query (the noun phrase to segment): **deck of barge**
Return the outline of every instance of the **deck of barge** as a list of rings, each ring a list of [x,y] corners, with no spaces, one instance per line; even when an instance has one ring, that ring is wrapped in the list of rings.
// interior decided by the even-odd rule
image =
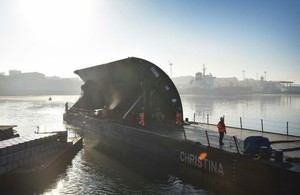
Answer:
[[[208,145],[215,148],[219,148],[226,151],[237,153],[237,148],[233,137],[234,135],[237,139],[239,153],[243,153],[244,149],[244,141],[247,137],[252,136],[262,136],[268,138],[271,143],[272,149],[277,150],[282,150],[284,157],[300,158],[300,137],[296,136],[286,135],[252,130],[233,128],[227,127],[227,134],[224,135],[223,143],[226,143],[222,146],[219,145],[219,134],[216,125],[210,125],[199,123],[194,123],[196,124],[184,125],[183,129],[179,128],[174,131],[169,131],[162,128],[150,128],[150,130],[146,128],[145,131],[165,136],[171,137],[175,139],[185,139],[200,143],[200,144],[208,146]],[[138,129],[142,131],[144,130]]]
[[[210,146],[213,147],[220,148],[227,151],[233,152],[237,152],[236,146],[233,137],[234,135],[237,139],[240,152],[243,152],[244,145],[243,144],[243,140],[250,136],[260,136],[267,137],[271,143],[273,142],[275,143],[271,144],[272,149],[279,150],[284,150],[284,157],[293,157],[300,158],[300,137],[273,133],[257,131],[243,129],[231,128],[227,128],[227,133],[224,137],[223,143],[226,143],[222,146],[219,146],[219,136],[216,125],[198,124],[194,124],[185,126],[183,126],[186,134],[186,138],[193,141],[197,142],[197,141],[204,145],[208,145],[206,134],[206,130],[207,132]]]

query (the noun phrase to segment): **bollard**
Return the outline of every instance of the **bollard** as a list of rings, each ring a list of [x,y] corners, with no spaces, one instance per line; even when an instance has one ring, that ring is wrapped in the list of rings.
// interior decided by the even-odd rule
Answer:
[[[261,119],[261,129],[263,133],[263,119]]]
[[[287,120],[287,135],[289,135],[289,133],[288,130],[289,132],[288,122]]]

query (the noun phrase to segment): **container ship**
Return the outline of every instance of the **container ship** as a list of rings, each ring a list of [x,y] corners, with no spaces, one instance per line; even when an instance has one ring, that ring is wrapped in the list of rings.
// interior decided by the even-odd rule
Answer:
[[[235,137],[229,138],[233,141],[222,146],[218,146],[218,137],[208,130],[200,128],[183,117],[182,103],[176,87],[168,75],[153,63],[139,58],[132,57],[124,59],[74,71],[84,82],[82,86],[82,95],[72,107],[68,108],[66,103],[66,110],[63,116],[65,123],[81,129],[86,144],[91,144],[95,147],[107,148],[111,151],[127,154],[129,158],[135,156],[141,161],[151,161],[154,170],[158,167],[163,167],[172,170],[174,174],[196,185],[206,185],[214,190],[227,194],[238,193],[279,194],[300,194],[300,189],[297,185],[300,178],[300,169],[299,158],[295,157],[287,158],[283,150],[273,150],[267,138],[259,136],[251,137],[246,140],[240,140]]]

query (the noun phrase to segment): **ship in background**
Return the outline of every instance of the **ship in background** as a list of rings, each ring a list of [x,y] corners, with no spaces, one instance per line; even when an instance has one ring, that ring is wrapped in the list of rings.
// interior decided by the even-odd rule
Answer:
[[[83,82],[77,78],[70,78],[50,77],[46,77],[43,73],[33,72],[23,73],[18,70],[10,70],[8,75],[3,74],[5,73],[0,73],[0,96],[7,96],[30,95],[80,95],[81,92],[80,87]]]
[[[261,76],[259,80],[257,79],[247,79],[239,80],[235,77],[223,78],[219,78],[215,77],[210,73],[206,75],[206,69],[204,64],[203,66],[203,72],[197,72],[194,77],[181,77],[173,78],[173,81],[177,87],[180,94],[201,95],[213,95],[211,96],[220,95],[239,95],[262,94],[300,94],[300,86],[294,85],[292,81],[267,81],[264,76]]]

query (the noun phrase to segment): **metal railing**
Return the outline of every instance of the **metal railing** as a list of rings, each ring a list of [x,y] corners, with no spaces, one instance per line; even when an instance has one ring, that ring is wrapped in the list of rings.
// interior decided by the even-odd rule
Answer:
[[[202,144],[212,147],[220,147],[219,144],[219,135],[217,132],[209,131],[204,129],[198,128],[187,128],[185,129],[186,139],[190,140],[194,142],[199,142]],[[244,144],[243,140],[239,140],[236,136],[224,136],[223,141],[227,147],[231,148],[232,150],[238,153],[239,153],[243,152]]]
[[[240,128],[238,129],[252,130],[264,132],[275,133],[284,135],[299,136],[300,136],[300,123],[293,122],[287,121],[276,121],[263,119],[240,117],[235,117],[225,116],[225,123],[227,127]],[[219,122],[220,116],[215,116],[207,114],[204,116],[199,117],[194,113],[192,117],[194,122],[197,122],[206,124],[211,125],[215,125]]]

